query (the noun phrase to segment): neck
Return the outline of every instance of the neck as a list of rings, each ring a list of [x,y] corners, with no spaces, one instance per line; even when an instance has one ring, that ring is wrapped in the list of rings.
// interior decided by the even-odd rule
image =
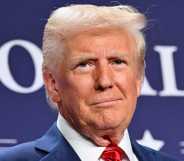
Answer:
[[[119,144],[119,143],[121,140],[123,136],[124,132],[124,130],[116,129],[100,130],[88,129],[84,129],[79,132],[81,133],[95,144],[98,146],[103,146],[103,147],[107,146],[111,143]]]

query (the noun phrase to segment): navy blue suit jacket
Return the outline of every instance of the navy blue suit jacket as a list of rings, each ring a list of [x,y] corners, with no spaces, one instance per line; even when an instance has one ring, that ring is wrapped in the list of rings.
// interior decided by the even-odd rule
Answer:
[[[80,161],[80,159],[69,144],[62,135],[59,131],[56,126],[56,124],[54,124],[48,131],[47,133],[40,138],[36,140],[31,142],[25,143],[12,147],[0,151],[0,161]],[[135,142],[132,142],[132,146],[135,153],[139,160],[140,161],[178,161],[175,159],[173,159],[167,156],[166,155],[148,148],[144,147],[140,145]]]

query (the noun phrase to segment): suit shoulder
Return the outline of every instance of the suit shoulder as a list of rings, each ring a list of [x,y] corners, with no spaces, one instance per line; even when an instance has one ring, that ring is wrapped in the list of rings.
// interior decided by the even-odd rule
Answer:
[[[31,158],[31,161],[35,161],[40,160],[38,159],[42,156],[41,152],[39,153],[35,148],[35,141],[33,141],[31,142],[24,143],[11,147],[10,147],[0,150],[0,161],[29,161]]]
[[[157,151],[152,149],[138,144],[139,148],[138,156],[139,155],[144,156],[146,160],[147,159],[157,161],[180,161],[175,158],[163,152]]]

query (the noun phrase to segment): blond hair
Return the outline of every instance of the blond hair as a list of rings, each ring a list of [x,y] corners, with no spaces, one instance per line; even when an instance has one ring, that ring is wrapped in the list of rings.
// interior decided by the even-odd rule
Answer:
[[[72,5],[70,6],[62,7],[55,10],[51,15],[45,27],[43,39],[43,55],[44,59],[43,66],[53,66],[57,64],[57,61],[62,59],[62,56],[65,50],[65,46],[64,41],[68,36],[86,29],[100,27],[116,27],[126,29],[131,32],[132,32],[136,42],[136,48],[139,55],[142,66],[144,67],[145,47],[145,43],[144,36],[142,30],[145,26],[146,23],[145,16],[134,8],[130,6],[125,5],[111,6],[107,6],[85,5]]]
[[[67,51],[65,47],[65,40],[74,34],[76,34],[81,31],[88,30],[94,28],[102,28],[106,27],[111,28],[117,28],[131,32],[135,40],[136,44],[135,48],[138,55],[138,60],[140,74],[143,79],[144,75],[144,68],[145,46],[145,41],[142,29],[144,29],[146,22],[145,16],[134,8],[126,5],[110,6],[83,5],[72,5],[70,6],[62,7],[55,10],[51,15],[46,25],[44,30],[43,43],[43,69],[45,68],[56,69],[57,65],[62,59],[63,54]],[[52,107],[56,108],[58,106],[50,99],[48,94],[46,94],[48,102]]]

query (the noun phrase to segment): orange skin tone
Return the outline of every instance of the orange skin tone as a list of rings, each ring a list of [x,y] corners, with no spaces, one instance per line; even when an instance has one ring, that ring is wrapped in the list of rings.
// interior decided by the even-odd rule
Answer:
[[[82,31],[66,40],[67,52],[63,56],[63,60],[55,70],[45,69],[43,74],[46,88],[52,101],[58,105],[59,111],[68,122],[75,129],[81,134],[92,141],[92,142],[98,146],[107,146],[112,141],[118,144],[123,136],[124,131],[130,123],[136,107],[137,98],[140,94],[141,84],[141,76],[138,66],[138,59],[135,47],[136,45],[132,35],[126,31],[115,28],[114,29],[104,28],[102,29],[91,29],[87,31]]]

